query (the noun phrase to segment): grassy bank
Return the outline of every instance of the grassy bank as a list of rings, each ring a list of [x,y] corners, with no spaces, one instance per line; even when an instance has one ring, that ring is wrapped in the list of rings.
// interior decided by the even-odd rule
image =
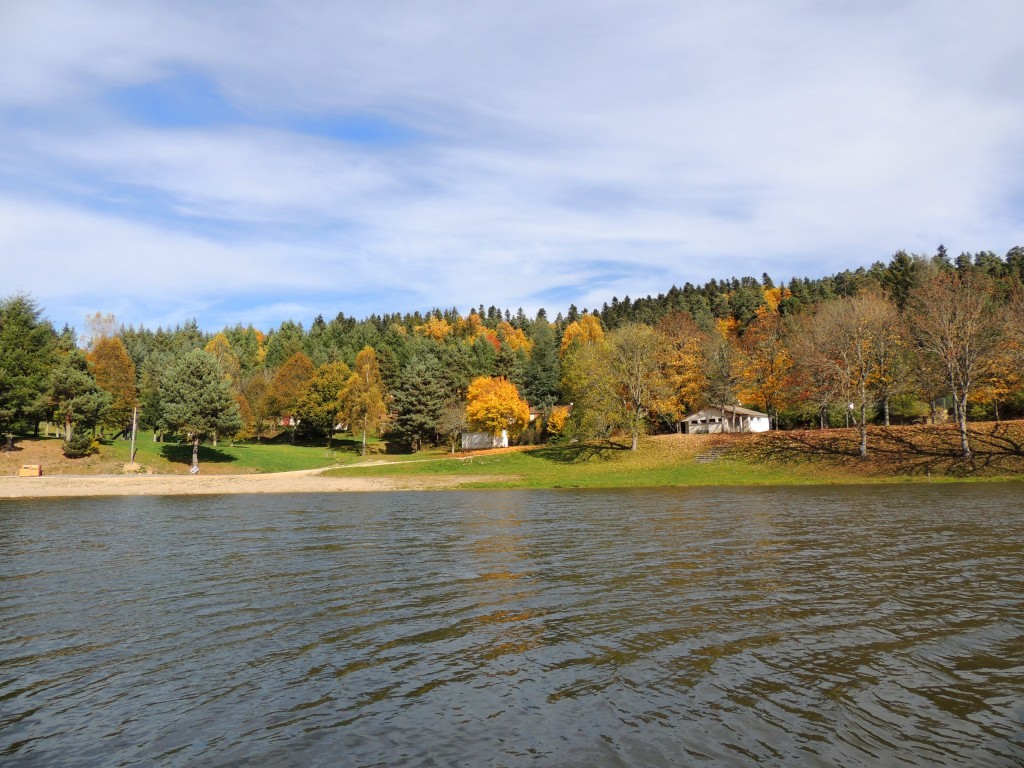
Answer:
[[[842,429],[717,436],[664,435],[644,439],[635,453],[625,443],[611,441],[453,455],[438,450],[409,456],[376,455],[364,460],[354,440],[336,441],[333,452],[316,445],[291,445],[285,436],[262,442],[200,447],[200,459],[203,475],[260,473],[342,466],[327,473],[338,477],[458,477],[462,487],[497,488],[589,488],[723,485],[761,485],[931,481],[977,479],[1024,479],[1024,422],[972,424],[973,461],[963,462],[955,425],[877,428],[869,430],[869,459],[859,459],[857,431]],[[59,438],[25,439],[18,440],[15,452],[0,455],[0,474],[14,474],[21,464],[42,464],[46,474],[122,474],[129,455],[129,441],[103,443],[99,455],[73,460],[63,457]],[[147,433],[139,439],[137,461],[145,473],[186,474],[191,460],[190,444],[155,443]]]
[[[971,463],[962,462],[955,426],[873,428],[869,437],[870,456],[866,461],[858,457],[858,436],[855,430],[777,432],[758,435],[701,436],[667,435],[644,439],[635,453],[624,443],[606,442],[598,444],[551,446],[516,452],[489,452],[456,459],[425,456],[415,461],[329,470],[333,476],[415,476],[458,475],[466,478],[465,488],[587,488],[734,485],[823,484],[991,479],[1024,479],[1024,427],[1021,423],[973,425],[972,430],[976,456]]]
[[[336,439],[330,452],[322,445],[291,445],[285,434],[269,440],[230,444],[222,441],[218,446],[200,445],[199,460],[203,474],[231,474],[264,473],[320,468],[361,461],[357,441]],[[69,459],[63,456],[61,439],[45,438],[19,438],[12,453],[0,453],[0,474],[13,474],[22,464],[41,464],[46,474],[58,475],[69,474],[122,474],[129,460],[130,444],[128,440],[102,441],[98,454],[78,459]],[[192,448],[190,444],[175,442],[154,442],[151,433],[141,433],[137,441],[136,463],[140,465],[140,471],[158,474],[187,474],[191,464]]]

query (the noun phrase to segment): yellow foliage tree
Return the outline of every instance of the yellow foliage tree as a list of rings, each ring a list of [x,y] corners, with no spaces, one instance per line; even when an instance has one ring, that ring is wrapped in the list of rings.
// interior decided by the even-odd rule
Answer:
[[[415,331],[425,337],[433,339],[438,341],[442,341],[452,333],[453,329],[451,325],[447,320],[434,316],[430,316],[424,324],[419,325],[414,328]]]
[[[529,424],[529,406],[519,393],[515,385],[503,377],[492,377],[482,376],[473,380],[467,391],[466,419],[470,427],[494,435],[500,434],[503,430],[507,430],[511,438],[516,436]]]
[[[561,355],[563,359],[571,349],[600,343],[604,338],[604,332],[597,315],[587,314],[567,326],[563,334],[561,346]]]
[[[767,311],[777,314],[780,303],[784,300],[791,297],[792,293],[788,288],[782,287],[765,288],[763,292],[765,304],[758,308],[756,312],[760,315]]]
[[[571,413],[570,407],[565,405],[559,405],[553,407],[547,419],[546,426],[549,435],[556,438],[561,436]]]
[[[380,373],[376,351],[371,347],[366,345],[356,356],[354,369],[347,384],[344,399],[350,428],[354,435],[360,429],[362,434],[361,453],[365,456],[368,433],[375,431],[387,415],[389,398]]]
[[[215,357],[233,389],[236,393],[240,392],[241,364],[230,343],[225,333],[221,332],[212,338],[206,345],[204,349]]]

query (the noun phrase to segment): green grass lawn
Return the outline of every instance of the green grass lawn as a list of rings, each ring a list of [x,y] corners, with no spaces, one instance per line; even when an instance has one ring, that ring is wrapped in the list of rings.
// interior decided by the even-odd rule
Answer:
[[[780,467],[724,457],[709,463],[696,463],[693,450],[675,450],[676,442],[643,441],[636,453],[618,444],[551,446],[527,451],[487,454],[460,459],[423,455],[414,461],[331,470],[326,473],[333,476],[399,476],[404,477],[457,475],[468,478],[462,487],[473,488],[597,488],[708,485],[795,484],[840,482],[840,478],[810,466]]]
[[[203,443],[199,449],[199,462],[205,473],[276,472],[319,468],[358,462],[364,460],[359,454],[359,443],[351,439],[333,440],[333,450],[328,451],[324,445],[290,444],[286,435],[272,439],[231,444],[222,440],[217,447]],[[153,442],[151,433],[140,433],[137,442],[136,462],[159,473],[186,471],[192,459],[192,447],[189,443],[167,442]],[[102,451],[121,463],[128,463],[131,443],[125,439],[103,444]]]

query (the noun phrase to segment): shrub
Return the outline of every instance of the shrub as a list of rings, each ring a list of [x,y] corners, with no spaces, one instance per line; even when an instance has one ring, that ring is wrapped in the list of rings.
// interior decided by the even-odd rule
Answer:
[[[92,439],[91,435],[84,431],[73,435],[71,439],[63,441],[63,453],[68,458],[80,458],[98,453],[99,447],[97,442]]]

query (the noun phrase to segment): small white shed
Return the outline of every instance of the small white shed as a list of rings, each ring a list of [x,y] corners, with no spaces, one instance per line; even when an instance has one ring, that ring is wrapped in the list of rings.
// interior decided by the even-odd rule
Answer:
[[[738,406],[725,406],[723,407],[708,407],[686,417],[683,422],[683,432],[689,434],[747,433],[756,432],[767,432],[770,428],[770,420],[769,415]]]
[[[498,448],[507,448],[509,444],[507,430],[503,430],[499,435],[493,435],[486,432],[477,432],[463,431],[461,437],[461,444],[462,450],[478,450]]]

